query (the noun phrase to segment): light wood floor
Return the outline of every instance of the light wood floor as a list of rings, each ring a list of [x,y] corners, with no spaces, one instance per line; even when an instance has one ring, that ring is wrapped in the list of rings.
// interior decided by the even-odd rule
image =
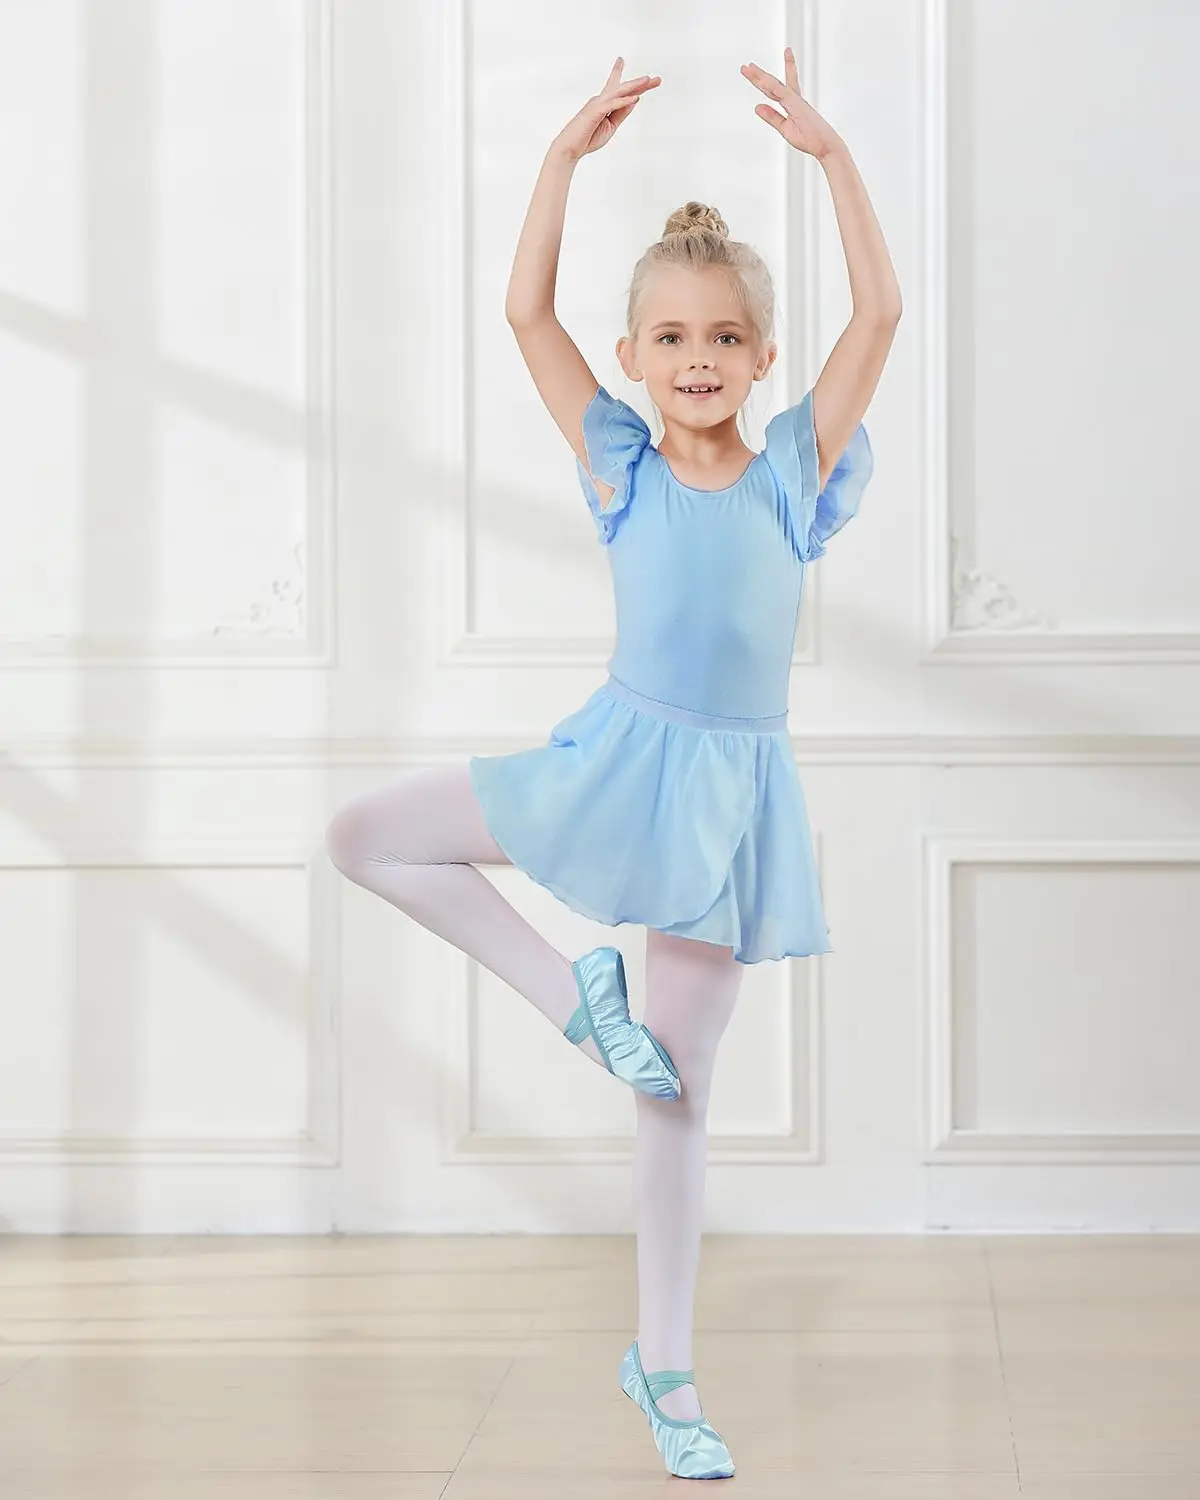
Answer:
[[[72,1238],[0,1237],[0,1495],[5,1500],[281,1500],[610,1500],[681,1494],[697,1484],[667,1476],[643,1414],[618,1389],[617,1363],[637,1329],[633,1239],[626,1237]],[[702,1491],[789,1500],[1200,1500],[1200,1238],[705,1237],[696,1323],[696,1381],[708,1415],[731,1447],[739,1473]]]

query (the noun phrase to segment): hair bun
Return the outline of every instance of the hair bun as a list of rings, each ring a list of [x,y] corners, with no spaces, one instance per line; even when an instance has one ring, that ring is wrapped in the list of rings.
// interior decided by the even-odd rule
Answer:
[[[690,200],[669,216],[662,236],[665,240],[669,235],[708,231],[726,239],[730,236],[728,226],[715,207],[694,200]]]

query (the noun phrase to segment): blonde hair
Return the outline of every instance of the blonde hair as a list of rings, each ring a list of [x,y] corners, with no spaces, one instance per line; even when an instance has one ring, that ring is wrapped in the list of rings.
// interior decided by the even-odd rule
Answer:
[[[661,240],[650,245],[639,259],[632,274],[627,305],[627,333],[635,338],[647,283],[654,269],[665,264],[700,270],[711,267],[720,268],[728,273],[733,290],[763,345],[773,337],[775,306],[773,282],[764,260],[751,245],[729,238],[729,227],[714,207],[691,199],[668,216]]]

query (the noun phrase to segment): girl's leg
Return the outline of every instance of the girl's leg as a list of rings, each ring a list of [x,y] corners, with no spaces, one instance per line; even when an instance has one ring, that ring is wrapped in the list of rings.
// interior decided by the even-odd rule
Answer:
[[[679,1100],[666,1101],[638,1092],[634,1179],[637,1238],[639,1351],[645,1371],[692,1368],[693,1300],[700,1253],[707,1152],[707,1106],[718,1043],[732,1015],[744,970],[729,948],[664,933],[647,928],[645,1005],[643,1019],[667,1049],[680,1075],[682,1090]],[[683,1420],[699,1416],[701,1407],[694,1385],[685,1385],[658,1398],[663,1414]]]
[[[488,829],[470,779],[467,763],[423,769],[355,798],[337,812],[326,830],[326,846],[333,863],[352,881],[375,893],[475,959],[533,1003],[562,1032],[580,1000],[570,959],[553,947],[507,902],[473,863],[510,864]],[[590,1036],[579,1045],[600,1067],[604,1061]]]

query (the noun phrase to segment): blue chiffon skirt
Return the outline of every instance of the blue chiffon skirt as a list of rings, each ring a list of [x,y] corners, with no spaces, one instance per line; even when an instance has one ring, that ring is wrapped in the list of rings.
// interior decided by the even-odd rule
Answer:
[[[512,754],[470,757],[470,776],[491,834],[510,861],[570,908],[607,926],[633,923],[732,948],[735,959],[747,963],[831,952],[804,798],[786,727],[786,713],[767,719],[721,719],[647,698],[610,676],[580,707],[552,727],[547,744]]]

